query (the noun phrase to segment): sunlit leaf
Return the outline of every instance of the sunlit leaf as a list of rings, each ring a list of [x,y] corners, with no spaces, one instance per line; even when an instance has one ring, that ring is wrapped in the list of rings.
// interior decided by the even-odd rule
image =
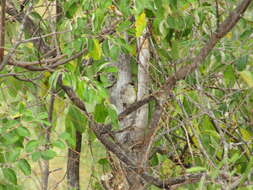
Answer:
[[[246,82],[248,86],[252,88],[253,86],[253,76],[251,72],[249,71],[243,71],[239,73],[241,74],[240,75],[245,82]]]
[[[20,160],[19,160],[17,164],[18,164],[19,169],[26,175],[30,175],[31,173],[31,167],[27,160],[26,159],[22,159]]]
[[[187,173],[193,173],[200,172],[208,170],[207,169],[203,167],[197,166],[198,167],[194,167],[187,169],[186,170]]]
[[[17,183],[17,178],[16,173],[13,169],[9,168],[2,168],[2,171],[5,178],[10,182],[16,185]]]
[[[41,152],[41,157],[45,160],[51,160],[52,159],[57,155],[56,152],[55,152],[52,150],[48,150]]]
[[[36,150],[40,143],[38,142],[40,141],[35,140],[33,140],[29,141],[26,145],[26,150],[27,152],[31,152],[35,150],[35,148]]]
[[[99,60],[101,58],[102,54],[102,49],[100,44],[98,40],[96,39],[94,39],[93,42],[94,45],[91,52],[90,53],[90,54],[94,60]]]
[[[140,37],[142,35],[147,23],[146,22],[146,16],[144,12],[142,13],[138,16],[137,16],[135,24],[136,30],[136,37]]]

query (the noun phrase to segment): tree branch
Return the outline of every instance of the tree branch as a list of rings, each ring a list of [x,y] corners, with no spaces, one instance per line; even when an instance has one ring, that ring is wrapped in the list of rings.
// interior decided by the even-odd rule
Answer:
[[[162,180],[149,175],[138,167],[137,167],[135,162],[128,157],[117,144],[109,140],[108,134],[104,133],[103,130],[103,126],[97,124],[92,120],[91,119],[90,126],[91,130],[93,131],[100,142],[105,146],[107,150],[111,152],[117,156],[119,160],[123,162],[128,168],[132,170],[146,181],[146,182],[154,185],[161,188],[168,188],[171,186],[176,184],[189,182],[198,180],[202,177],[203,173],[183,176],[172,178],[166,180]],[[67,86],[62,83],[62,75],[60,75],[58,79],[58,84],[65,92],[73,103],[87,115],[89,115],[85,107],[85,105],[77,96],[71,87]]]
[[[136,110],[145,104],[148,103],[156,98],[163,97],[161,98],[168,97],[169,92],[174,88],[177,82],[178,81],[183,79],[197,69],[200,64],[202,64],[205,59],[211,51],[221,38],[222,38],[234,27],[248,7],[252,0],[244,0],[239,4],[235,10],[231,12],[225,21],[219,25],[217,32],[213,34],[210,38],[210,39],[200,51],[200,52],[196,57],[192,59],[192,64],[182,66],[174,75],[174,76],[169,77],[161,89],[155,92],[143,99],[139,101],[138,101],[131,105],[125,110],[120,114],[119,118],[124,117]]]
[[[33,21],[29,18],[29,17],[25,19],[24,27],[25,31],[27,31],[30,35],[31,36],[40,36],[42,33],[42,29],[38,27],[40,26],[35,25]],[[38,38],[40,39],[35,39],[33,42],[35,47],[43,54],[46,54],[51,51],[51,49],[45,42],[42,38]],[[19,12],[13,7],[6,6],[6,12],[10,15],[14,17],[18,22],[22,23],[23,20],[26,15],[24,12]],[[47,55],[48,57],[57,55],[56,54],[56,51],[52,51],[51,53]]]
[[[224,22],[220,24],[218,30],[217,28],[217,32],[212,35],[211,35],[210,39],[200,51],[200,53],[192,60],[192,64],[187,65],[183,66],[176,72],[174,76],[170,77],[165,84],[164,87],[165,90],[168,91],[175,87],[177,81],[182,80],[196,69],[198,68],[198,67],[205,59],[211,51],[221,38],[223,38],[236,24],[240,19],[248,7],[252,0],[244,0],[238,5],[236,9],[231,12]]]
[[[235,25],[239,20],[249,5],[253,0],[243,0],[237,7],[234,11],[232,11],[228,17],[220,26],[217,33],[215,33],[211,36],[209,41],[201,50],[198,56],[193,59],[192,64],[181,67],[175,74],[175,75],[169,78],[164,86],[157,94],[164,95],[173,88],[175,87],[177,81],[184,79],[185,77],[196,69],[201,64],[221,38],[225,36]],[[170,178],[166,180],[162,180],[151,176],[136,166],[135,162],[128,158],[118,145],[109,140],[108,135],[101,133],[102,127],[95,123],[96,122],[91,122],[90,127],[97,137],[106,148],[118,157],[126,166],[134,171],[148,183],[152,184],[160,188],[164,188],[169,189],[173,185],[179,184],[192,183],[200,180],[202,176],[207,174],[202,173],[187,175],[174,178]],[[59,78],[58,83],[61,87],[67,94],[71,100],[77,107],[87,113],[84,103],[77,97],[72,88],[66,86],[62,84],[61,76]],[[137,106],[135,108],[139,106],[140,107],[154,98],[154,95],[150,95],[150,96],[144,99],[146,101],[141,100],[142,103],[134,103],[131,107]],[[133,109],[129,109],[128,113]]]

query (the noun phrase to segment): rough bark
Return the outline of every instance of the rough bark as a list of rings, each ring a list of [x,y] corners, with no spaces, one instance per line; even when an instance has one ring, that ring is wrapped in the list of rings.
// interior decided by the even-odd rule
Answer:
[[[134,127],[130,134],[131,134],[130,138],[132,139],[131,148],[131,155],[133,160],[135,160],[139,168],[146,170],[147,162],[143,162],[144,150],[143,142],[147,133],[148,119],[148,103],[137,110],[135,120]],[[138,65],[138,77],[137,100],[142,100],[149,92],[149,62],[150,56],[148,39],[146,38],[147,34],[147,30],[145,28],[143,35],[137,41],[138,57],[137,55],[138,61],[137,59]],[[136,189],[141,190],[145,189],[145,181],[137,174],[130,169],[126,167],[127,175],[129,183],[129,189],[134,190]]]
[[[122,53],[119,57],[119,59],[116,65],[118,69],[118,79],[116,85],[112,88],[111,95],[111,101],[115,106],[117,109],[118,113],[121,113],[125,108],[129,106],[129,105],[124,104],[125,100],[123,98],[122,94],[130,84],[132,81],[132,77],[130,63],[130,59],[128,55]],[[110,152],[109,151],[109,155],[112,171],[112,177],[105,182],[106,183],[108,184],[108,180],[110,180],[110,189],[119,190],[123,190],[130,189],[129,179],[127,177],[127,173],[126,169],[119,159],[114,155]],[[128,148],[129,140],[129,131],[126,130],[121,133],[117,134],[117,141],[121,143],[125,148]],[[129,127],[133,124],[133,118],[135,113],[131,113],[120,121],[120,127],[123,129]]]
[[[80,164],[80,157],[82,141],[82,133],[76,131],[76,143],[75,148],[74,150],[70,148],[68,149],[68,153],[67,172],[67,177],[68,189],[75,190],[80,190],[80,178],[79,174]]]
[[[127,156],[138,163],[142,164],[141,160],[143,159],[143,151],[141,146],[134,146],[140,142],[142,142],[145,134],[145,130],[148,124],[148,105],[144,105],[135,112],[133,112],[122,119],[120,123],[122,128],[126,130],[121,133],[117,135],[117,140],[125,149],[129,150]],[[113,154],[109,153],[112,167],[112,178],[110,178],[111,184],[111,189],[130,190],[141,190],[145,188],[145,184],[142,178],[131,169],[127,166],[121,163]],[[112,103],[115,105],[119,113],[126,109],[129,105],[124,102],[128,102],[124,98],[133,98],[126,96],[122,96],[122,92],[127,89],[133,80],[131,72],[129,56],[123,54],[119,57],[118,68],[118,79],[115,88],[112,89],[111,96]],[[141,100],[145,96],[149,93],[148,87],[149,80],[148,69],[148,64],[150,55],[149,52],[148,38],[147,40],[144,36],[146,36],[146,30],[144,35],[138,39],[138,68],[138,77],[137,100]],[[130,130],[125,129],[130,127]],[[132,94],[128,95],[132,97]]]

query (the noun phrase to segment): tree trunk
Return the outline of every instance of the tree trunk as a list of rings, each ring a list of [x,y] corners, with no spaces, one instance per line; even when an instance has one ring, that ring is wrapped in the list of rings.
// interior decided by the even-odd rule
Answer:
[[[68,189],[73,190],[73,189],[78,190],[80,190],[80,179],[79,175],[80,159],[81,148],[82,140],[82,135],[81,133],[77,131],[76,134],[76,145],[74,150],[70,148],[68,150],[68,154],[67,171],[67,177]]]
[[[136,163],[136,165],[140,166],[140,170],[146,168],[147,162],[143,163],[143,148],[142,143],[145,137],[145,130],[148,124],[148,105],[145,105],[127,117],[120,123],[121,127],[126,129],[125,131],[117,135],[117,140],[126,151],[128,157]],[[127,167],[118,160],[113,154],[109,154],[110,161],[112,170],[111,176],[107,181],[101,184],[106,184],[106,189],[119,190],[145,190],[145,182],[140,178],[138,174]],[[118,64],[118,80],[115,86],[112,91],[111,96],[112,103],[116,106],[118,112],[121,112],[129,106],[123,98],[132,98],[130,93],[127,97],[122,96],[122,93],[129,84],[133,83],[132,78],[130,66],[130,60],[128,55],[121,54]],[[138,48],[139,57],[138,64],[138,79],[137,100],[141,100],[144,96],[148,94],[148,88],[149,78],[148,74],[149,48],[148,41],[145,37],[140,37],[137,44]]]

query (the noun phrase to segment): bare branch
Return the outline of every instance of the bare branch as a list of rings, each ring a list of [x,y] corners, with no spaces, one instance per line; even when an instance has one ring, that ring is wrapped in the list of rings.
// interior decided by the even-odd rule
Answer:
[[[25,31],[26,31],[32,36],[40,36],[41,32],[42,34],[42,29],[35,25],[33,21],[28,17],[29,18],[25,19],[24,27]],[[22,12],[17,12],[19,11],[14,8],[15,7],[11,7],[7,6],[6,8],[6,12],[10,15],[14,17],[18,22],[22,23],[23,19],[24,20],[26,13]],[[42,38],[40,38],[33,41],[35,47],[43,54],[47,54],[51,49],[45,42]],[[52,51],[48,56],[48,57],[56,55],[56,51]]]

